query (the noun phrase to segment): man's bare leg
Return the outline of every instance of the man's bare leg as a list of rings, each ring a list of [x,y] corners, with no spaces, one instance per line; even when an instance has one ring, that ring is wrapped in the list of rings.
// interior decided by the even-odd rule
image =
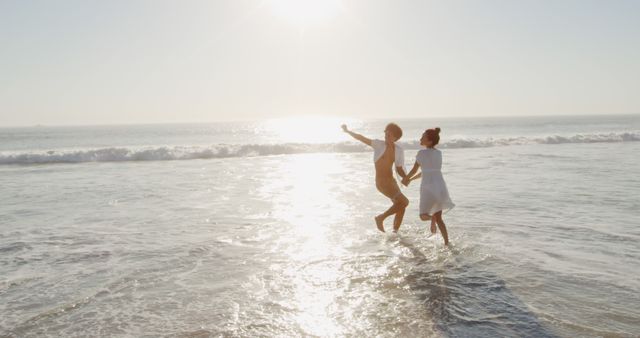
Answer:
[[[393,232],[396,233],[397,233],[399,229],[402,222],[403,217],[405,213],[406,208],[401,208],[403,209],[398,210],[394,217],[394,228]]]
[[[378,229],[382,232],[385,232],[383,224],[384,220],[391,215],[396,213],[397,211],[396,205],[394,204],[387,210],[383,213],[375,217],[376,224]]]
[[[384,232],[385,232],[383,222],[386,217],[383,217],[384,214],[380,214],[382,215],[379,215],[374,218],[376,223],[376,225],[379,231]]]
[[[402,195],[396,198],[393,205],[386,211],[382,214],[375,217],[376,225],[380,231],[385,232],[384,230],[383,223],[386,218],[394,214],[397,214],[401,209],[403,216],[407,205],[408,205],[408,200]],[[395,218],[394,221],[394,231],[398,231],[395,225]],[[401,221],[403,218],[398,219]]]
[[[396,201],[395,202],[400,204],[400,208],[399,209],[395,214],[394,221],[394,232],[398,231],[400,227],[407,207],[409,203],[408,199],[402,194],[400,194],[400,195],[396,197]]]

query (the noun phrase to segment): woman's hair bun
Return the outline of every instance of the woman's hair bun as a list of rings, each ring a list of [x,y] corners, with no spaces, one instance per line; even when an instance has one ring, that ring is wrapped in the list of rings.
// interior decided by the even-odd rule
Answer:
[[[438,134],[440,133],[441,129],[438,127],[436,127],[435,130]]]

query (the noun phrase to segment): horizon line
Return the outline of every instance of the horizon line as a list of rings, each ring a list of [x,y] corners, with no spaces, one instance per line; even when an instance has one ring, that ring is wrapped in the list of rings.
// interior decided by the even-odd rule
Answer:
[[[92,123],[64,124],[46,124],[42,123],[15,125],[0,125],[0,129],[17,128],[35,128],[58,127],[89,127],[112,126],[134,126],[157,125],[182,125],[205,124],[232,123],[242,123],[261,122],[278,119],[301,118],[341,118],[342,116],[333,115],[321,116],[317,114],[308,114],[297,116],[281,116],[269,118],[253,118],[229,120],[207,121],[176,121],[172,122],[168,121],[152,122],[132,122],[128,123],[124,122]],[[640,115],[640,111],[635,113],[623,113],[605,114],[601,113],[589,114],[563,114],[517,115],[488,115],[478,116],[466,115],[444,116],[406,117],[408,116],[389,118],[385,117],[359,118],[351,116],[344,116],[344,119],[352,119],[366,121],[393,120],[400,121],[405,120],[428,119],[450,119],[452,120],[470,118],[476,119],[507,118],[522,119],[520,118],[579,117],[594,117],[617,116],[629,116]]]

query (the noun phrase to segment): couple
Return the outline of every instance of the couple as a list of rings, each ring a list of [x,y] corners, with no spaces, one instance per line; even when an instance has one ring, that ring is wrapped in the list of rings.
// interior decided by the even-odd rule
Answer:
[[[447,230],[442,218],[442,211],[450,209],[454,206],[451,200],[445,183],[441,173],[442,161],[442,153],[434,147],[439,143],[440,128],[429,129],[424,132],[419,143],[426,148],[417,152],[415,164],[409,173],[405,173],[404,166],[404,150],[396,143],[402,136],[402,130],[396,123],[389,123],[384,130],[385,137],[384,141],[365,137],[349,130],[346,125],[342,125],[342,130],[354,138],[374,148],[374,162],[376,174],[376,186],[378,190],[392,201],[393,205],[385,212],[375,217],[375,221],[379,230],[384,232],[383,222],[388,217],[395,214],[394,219],[394,233],[399,230],[406,208],[410,202],[402,193],[393,175],[394,163],[397,174],[402,178],[402,182],[406,187],[413,180],[422,177],[420,200],[420,219],[426,221],[431,219],[431,232],[435,233],[437,224],[442,234],[446,246],[449,242]],[[421,168],[421,173],[416,175],[418,168]]]

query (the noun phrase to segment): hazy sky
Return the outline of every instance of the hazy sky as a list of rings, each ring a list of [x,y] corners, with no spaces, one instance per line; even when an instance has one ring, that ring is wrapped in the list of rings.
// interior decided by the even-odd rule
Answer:
[[[335,115],[359,118],[506,115],[640,114],[640,1],[597,0],[476,1],[285,0],[171,1],[155,0],[65,1],[0,0],[0,125],[185,122],[254,119],[300,115]]]

